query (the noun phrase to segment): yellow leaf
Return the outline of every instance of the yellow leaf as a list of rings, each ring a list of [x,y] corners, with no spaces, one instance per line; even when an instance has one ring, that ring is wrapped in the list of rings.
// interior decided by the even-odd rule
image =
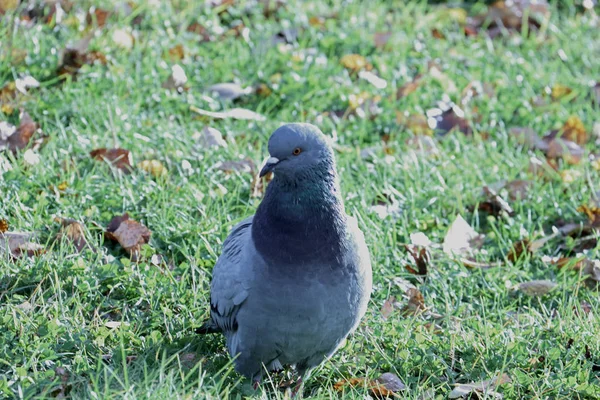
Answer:
[[[571,141],[581,145],[585,144],[588,140],[588,136],[584,125],[580,118],[576,116],[570,116],[564,124],[562,129],[563,131],[563,138]]]
[[[4,12],[6,11],[13,10],[17,8],[20,2],[20,0],[0,0],[0,11]]]
[[[167,172],[165,167],[160,161],[156,160],[145,160],[139,163],[139,168],[156,177],[164,176]]]
[[[347,54],[340,59],[340,63],[346,68],[356,72],[366,68],[368,64],[367,60],[362,55],[356,54]]]
[[[562,98],[572,93],[572,89],[564,85],[558,84],[556,84],[552,87],[551,92],[551,96],[554,101],[560,100]]]

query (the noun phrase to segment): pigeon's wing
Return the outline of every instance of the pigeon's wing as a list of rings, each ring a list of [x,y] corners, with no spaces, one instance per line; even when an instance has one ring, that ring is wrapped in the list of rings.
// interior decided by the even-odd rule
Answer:
[[[211,285],[211,321],[226,334],[237,330],[236,316],[240,306],[247,299],[252,270],[250,265],[243,260],[246,246],[251,245],[251,227],[253,217],[249,217],[234,227],[232,231],[224,243],[222,253],[214,267]]]

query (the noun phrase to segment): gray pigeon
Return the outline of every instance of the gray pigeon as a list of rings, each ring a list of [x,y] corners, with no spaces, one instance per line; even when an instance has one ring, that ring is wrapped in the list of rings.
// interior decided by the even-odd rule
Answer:
[[[270,136],[268,147],[271,156],[260,173],[261,177],[273,170],[274,176],[255,215],[244,220],[234,228],[224,243],[223,250],[213,270],[210,319],[197,331],[201,333],[222,332],[237,371],[251,379],[256,389],[265,370],[280,370],[285,365],[294,365],[299,376],[297,390],[312,369],[328,358],[357,326],[365,313],[372,289],[372,275],[369,251],[356,220],[346,214],[340,192],[333,151],[322,132],[312,124],[285,124]]]

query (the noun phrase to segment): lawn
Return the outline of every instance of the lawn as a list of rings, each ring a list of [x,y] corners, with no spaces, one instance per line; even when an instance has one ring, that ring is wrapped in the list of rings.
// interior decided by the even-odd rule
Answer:
[[[0,301],[0,398],[37,398],[284,398],[281,386],[291,372],[267,379],[257,393],[232,368],[221,336],[197,336],[194,331],[208,315],[211,271],[231,226],[255,211],[266,183],[256,180],[270,133],[283,122],[311,122],[333,138],[347,213],[357,217],[371,251],[375,284],[369,309],[359,328],[331,360],[319,367],[305,386],[303,397],[363,399],[384,391],[372,381],[387,372],[395,374],[406,387],[393,395],[409,399],[445,399],[468,387],[457,385],[493,380],[470,398],[541,399],[600,399],[600,351],[598,235],[600,228],[600,20],[591,1],[562,1],[520,10],[459,3],[455,8],[418,1],[280,1],[198,2],[180,0],[140,2],[63,1],[60,8],[0,0],[0,75]],[[127,212],[130,222],[109,222]],[[61,220],[69,218],[77,222],[62,228]]]

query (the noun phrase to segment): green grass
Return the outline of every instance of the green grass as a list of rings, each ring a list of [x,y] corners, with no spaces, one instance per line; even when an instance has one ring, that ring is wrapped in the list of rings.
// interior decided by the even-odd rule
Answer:
[[[212,9],[177,0],[135,9],[144,16],[131,50],[120,49],[112,40],[114,30],[129,27],[135,15],[114,14],[92,40],[90,48],[106,54],[108,65],[83,66],[76,80],[58,83],[55,76],[60,50],[84,36],[74,15],[84,16],[89,1],[77,2],[61,25],[36,24],[31,30],[5,19],[0,23],[0,84],[31,73],[42,85],[18,100],[51,139],[38,153],[42,162],[30,167],[20,155],[3,154],[13,168],[0,176],[0,219],[8,220],[13,231],[35,232],[49,251],[36,257],[0,261],[0,397],[51,398],[59,393],[76,398],[263,398],[284,397],[268,380],[257,394],[232,370],[221,336],[196,336],[193,329],[207,317],[211,270],[231,226],[254,211],[260,200],[250,196],[252,175],[243,173],[227,174],[215,168],[217,162],[249,157],[258,165],[265,158],[268,135],[282,122],[307,121],[338,137],[337,159],[347,211],[358,217],[370,248],[374,271],[374,291],[367,315],[345,347],[313,374],[304,391],[305,398],[364,398],[368,391],[358,387],[339,394],[333,388],[334,382],[354,377],[376,378],[384,372],[395,372],[408,387],[401,397],[415,399],[428,392],[443,400],[457,383],[481,381],[505,371],[513,380],[497,389],[508,399],[600,399],[598,292],[585,287],[581,275],[544,264],[541,255],[560,256],[557,240],[512,264],[506,257],[514,241],[550,232],[555,220],[584,221],[576,207],[587,203],[599,187],[598,173],[588,162],[560,168],[581,171],[581,178],[570,184],[532,177],[527,171],[531,153],[508,136],[509,127],[528,126],[541,134],[562,125],[571,114],[580,117],[589,133],[600,118],[599,106],[590,101],[589,83],[600,78],[600,24],[566,1],[554,9],[544,33],[506,38],[465,37],[461,27],[436,6],[418,2],[292,2],[266,19],[256,5],[245,12],[241,4],[220,16]],[[494,96],[475,100],[478,111],[473,137],[454,132],[438,140],[439,156],[414,155],[405,142],[412,134],[396,122],[396,112],[423,113],[443,97],[444,87],[429,77],[413,94],[396,101],[395,90],[426,69],[434,60],[459,89],[450,97],[458,103],[461,90],[474,79],[495,85]],[[422,232],[439,244],[458,212],[486,237],[484,259],[502,261],[502,267],[474,271],[436,251],[426,279],[418,280],[403,267],[410,262],[403,245],[411,233]],[[479,201],[481,186],[504,179],[530,179],[533,183],[527,198],[512,202],[515,216],[494,218],[468,209]],[[112,217],[127,212],[154,232],[140,262],[133,264],[119,247],[103,243],[103,231]],[[190,111],[190,106],[206,109],[244,107],[266,115],[266,122],[223,120],[207,122],[226,136],[228,148],[206,148],[192,137],[208,123]],[[159,159],[169,171],[165,178],[154,178],[138,170],[125,176],[88,157],[93,148],[115,146],[131,150],[136,164],[145,159]],[[405,317],[398,309],[385,321],[379,309],[390,295],[405,303],[393,278],[410,279],[422,292],[427,306],[443,318],[434,321],[427,315]],[[201,90],[212,84],[232,81],[245,85],[270,84],[271,96],[249,95],[237,102],[208,103]],[[381,96],[382,113],[373,119],[333,119],[321,113],[347,109],[349,95],[363,92]],[[69,245],[52,242],[59,228],[54,215],[82,220],[93,251],[77,254]],[[389,85],[381,90],[350,75],[338,61],[349,52],[363,54]],[[185,28],[194,21],[225,30],[238,19],[249,28],[249,42],[238,36],[203,43]],[[187,57],[178,62],[187,73],[189,90],[181,95],[161,88],[174,63],[163,55],[176,44],[184,45]],[[551,279],[559,285],[549,295],[531,298],[510,289],[513,285],[533,279]],[[576,97],[533,108],[530,101],[558,83],[573,88]],[[270,37],[288,23],[301,28],[297,45],[286,51],[270,45]],[[382,220],[369,208],[390,188],[401,212]],[[374,48],[373,32],[394,31],[389,50]],[[309,16],[331,16],[322,28],[308,25]],[[168,265],[152,265],[151,254],[163,254]],[[374,146],[374,159],[362,159],[359,150]],[[23,48],[28,56],[20,63],[10,53]],[[447,37],[441,41],[430,34],[434,25]],[[582,300],[592,305],[591,315],[579,311]],[[68,186],[62,193],[52,189],[64,181]],[[106,321],[121,321],[121,327],[108,328]],[[441,328],[434,333],[426,326],[433,321]],[[469,12],[474,15],[485,7],[475,4]],[[17,113],[0,117],[15,123]],[[597,258],[597,248],[589,250],[589,258]],[[592,138],[586,149],[597,151]],[[390,136],[385,150],[380,138]],[[270,83],[280,73],[280,83]]]

